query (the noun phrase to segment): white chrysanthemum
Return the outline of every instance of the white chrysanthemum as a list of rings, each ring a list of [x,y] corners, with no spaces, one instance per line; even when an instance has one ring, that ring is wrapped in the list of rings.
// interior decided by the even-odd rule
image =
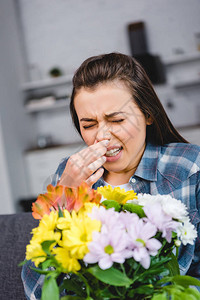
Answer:
[[[163,210],[166,214],[172,217],[172,218],[183,222],[187,216],[188,215],[186,206],[179,200],[178,200],[174,198],[169,195],[162,195],[138,194],[138,199],[129,201],[127,202],[132,202],[145,206],[147,203],[148,205],[151,204],[160,203]]]
[[[160,203],[160,195],[155,195],[155,196],[148,194],[143,194],[139,193],[138,196],[138,198],[137,199],[129,200],[128,199],[127,203],[136,203],[140,205],[143,205],[144,207],[145,204],[154,203],[159,201]]]
[[[182,224],[180,222],[180,225],[176,231],[178,236],[184,245],[188,244],[188,243],[192,245],[194,244],[194,241],[197,236],[197,232],[194,225],[190,223],[189,218]]]
[[[187,207],[179,200],[175,199],[170,196],[167,196],[165,199],[165,196],[161,196],[163,197],[162,206],[163,209],[166,214],[171,216],[174,219],[176,219],[180,221],[184,221],[187,216],[188,216]]]
[[[147,205],[152,205],[152,206],[158,203],[160,204],[164,213],[169,216],[173,219],[180,221],[180,225],[175,231],[183,244],[185,245],[189,243],[193,245],[194,241],[197,236],[197,232],[194,226],[190,221],[188,215],[187,208],[181,201],[174,198],[169,195],[162,195],[138,194],[138,199],[130,200],[127,202],[132,203],[136,203],[145,207]]]

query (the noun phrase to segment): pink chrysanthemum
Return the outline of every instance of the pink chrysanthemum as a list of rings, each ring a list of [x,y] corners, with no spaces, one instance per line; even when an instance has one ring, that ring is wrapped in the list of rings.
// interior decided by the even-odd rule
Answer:
[[[166,238],[166,239],[169,243],[171,242],[172,234],[172,233],[174,230],[175,232],[179,225],[179,222],[174,221],[171,216],[168,215],[164,212],[160,203],[155,203],[153,204],[144,206],[144,211],[148,219],[149,220],[155,225],[160,232],[162,232],[162,237]]]
[[[138,221],[131,225],[128,230],[128,234],[130,238],[130,246],[132,250],[133,248],[133,257],[136,261],[140,262],[142,266],[146,269],[148,269],[150,265],[150,255],[155,256],[162,245],[157,239],[153,238],[157,231],[156,227],[151,223],[150,222],[146,222],[142,219],[138,219]]]
[[[89,263],[98,263],[99,267],[104,270],[110,268],[114,262],[120,263],[124,263],[125,259],[131,257],[132,252],[127,249],[128,237],[125,231],[119,230],[115,228],[108,231],[106,226],[103,226],[101,232],[94,232],[93,237],[93,241],[88,245],[89,253],[86,254],[84,258],[84,262]]]

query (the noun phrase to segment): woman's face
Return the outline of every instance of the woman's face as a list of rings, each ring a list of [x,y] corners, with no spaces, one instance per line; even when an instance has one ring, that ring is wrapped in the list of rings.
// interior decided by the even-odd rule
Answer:
[[[75,108],[79,121],[81,134],[86,144],[89,146],[102,140],[107,139],[110,141],[107,147],[106,160],[104,166],[108,173],[125,173],[127,172],[134,173],[145,149],[146,127],[151,122],[146,120],[144,115],[137,106],[129,90],[122,81],[113,81],[106,83],[100,84],[94,89],[81,88],[76,95],[74,101]]]

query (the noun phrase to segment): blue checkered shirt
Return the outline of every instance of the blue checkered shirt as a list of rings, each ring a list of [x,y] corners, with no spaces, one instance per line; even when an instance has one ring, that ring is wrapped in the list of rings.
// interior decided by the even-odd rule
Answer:
[[[194,245],[181,246],[179,252],[179,263],[181,274],[187,274],[200,279],[200,194],[200,147],[195,145],[180,143],[172,143],[164,146],[155,146],[151,144],[147,144],[145,151],[138,167],[134,175],[130,178],[129,182],[136,193],[148,193],[153,195],[160,194],[165,195],[170,195],[175,198],[180,200],[188,207],[190,219],[197,229],[198,231],[198,236]],[[30,262],[22,268],[22,278],[25,290],[26,297],[31,300],[40,299],[41,295],[41,288],[43,280],[43,277],[29,268]],[[66,157],[60,164],[54,177],[53,184],[55,185],[60,178],[65,168],[68,159]],[[94,184],[93,188],[104,185],[103,177]]]

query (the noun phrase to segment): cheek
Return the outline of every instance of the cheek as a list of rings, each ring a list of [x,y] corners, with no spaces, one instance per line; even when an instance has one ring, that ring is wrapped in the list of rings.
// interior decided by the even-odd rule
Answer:
[[[88,131],[84,131],[83,133],[81,130],[82,137],[85,143],[89,146],[94,144],[95,142],[95,137],[93,133]]]
[[[143,119],[143,115],[142,117],[137,119],[135,118],[134,118],[127,120],[127,122],[125,126],[121,126],[120,131],[119,129],[118,135],[120,135],[124,141],[128,139],[129,143],[131,138],[132,139],[139,138],[139,137],[143,138],[144,134],[146,134],[146,125]]]

